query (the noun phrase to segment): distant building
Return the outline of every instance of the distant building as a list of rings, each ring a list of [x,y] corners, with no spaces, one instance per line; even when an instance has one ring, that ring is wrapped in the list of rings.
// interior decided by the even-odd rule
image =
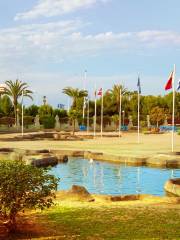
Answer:
[[[58,104],[57,108],[58,106],[58,109],[60,109],[64,110],[65,109],[65,105],[63,104]]]
[[[5,91],[6,85],[4,84],[0,84],[0,94],[3,94]]]

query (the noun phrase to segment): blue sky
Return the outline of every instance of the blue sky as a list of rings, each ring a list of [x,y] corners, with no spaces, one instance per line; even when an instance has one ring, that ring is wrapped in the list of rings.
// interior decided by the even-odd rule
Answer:
[[[0,26],[0,78],[2,82],[8,79],[16,79],[17,77],[28,83],[35,93],[34,98],[35,103],[40,103],[43,95],[47,95],[48,102],[55,106],[59,103],[67,104],[67,99],[62,93],[62,89],[67,86],[79,87],[83,87],[83,75],[86,68],[88,70],[86,86],[92,94],[95,83],[99,87],[109,88],[114,84],[119,83],[123,84],[131,90],[136,90],[138,72],[141,77],[143,94],[164,94],[164,85],[175,62],[177,66],[176,83],[178,79],[178,62],[180,54],[180,34],[179,30],[180,22],[179,14],[180,4],[178,0],[153,0],[149,1],[145,0],[31,0],[26,1],[22,0],[7,0],[5,1],[0,1],[0,13],[1,17]]]

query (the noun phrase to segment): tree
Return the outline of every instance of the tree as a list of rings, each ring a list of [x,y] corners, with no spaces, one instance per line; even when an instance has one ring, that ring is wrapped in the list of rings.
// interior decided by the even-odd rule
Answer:
[[[54,118],[57,114],[59,117],[60,118],[66,118],[67,116],[67,111],[63,109],[54,109],[53,112]]]
[[[41,117],[48,116],[52,116],[53,112],[53,110],[52,106],[51,106],[47,104],[45,105],[40,106],[38,112],[40,116]]]
[[[38,113],[39,107],[38,106],[33,104],[34,105],[28,106],[30,107],[25,108],[25,114],[28,116],[36,117],[36,116]]]
[[[71,109],[73,110],[70,110],[68,114],[69,118],[72,122],[73,130],[73,136],[75,132],[75,124],[76,120],[80,117],[80,115],[79,111],[75,110]]]
[[[35,167],[30,165],[26,165],[24,161],[1,160],[0,163],[0,215],[5,221],[6,226],[11,232],[17,229],[16,222],[17,214],[25,209],[33,209],[39,208],[43,210],[45,208],[49,208],[53,204],[53,200],[59,179],[52,175],[48,173],[48,169],[40,168]]]
[[[157,106],[158,107],[155,107],[151,110],[150,115],[150,120],[151,118],[152,122],[156,122],[157,127],[159,127],[159,122],[162,122],[164,119],[165,121],[166,113],[163,108],[161,108]]]
[[[122,96],[126,93],[127,89],[122,85],[115,84],[110,92],[112,100],[112,105],[116,106],[115,107],[116,113],[120,112],[119,111],[120,101],[120,91],[121,89],[121,94]]]
[[[114,123],[116,127],[116,131],[120,126],[119,125],[119,115],[115,114],[117,115],[113,115],[112,118],[112,120]]]
[[[77,88],[67,87],[63,89],[63,93],[67,95],[72,98],[73,102],[72,104],[72,108],[77,110],[78,106],[78,100],[88,96],[88,92],[85,90],[80,90]]]
[[[13,109],[13,106],[10,98],[6,95],[4,95],[0,100],[0,109],[3,114],[3,115],[8,116],[10,115]]]
[[[26,82],[21,82],[21,81],[17,79],[16,81],[9,80],[5,82],[6,86],[5,93],[11,97],[12,97],[13,106],[14,106],[15,123],[16,125],[17,123],[17,112],[18,100],[22,95],[23,93],[24,97],[29,97],[27,98],[33,99],[31,95],[32,95],[33,92],[27,88],[29,88],[29,87]]]

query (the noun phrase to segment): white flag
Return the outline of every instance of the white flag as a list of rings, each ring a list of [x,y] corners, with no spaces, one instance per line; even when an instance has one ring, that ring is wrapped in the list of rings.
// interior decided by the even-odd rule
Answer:
[[[177,92],[178,91],[180,90],[180,80],[179,80],[177,88]]]

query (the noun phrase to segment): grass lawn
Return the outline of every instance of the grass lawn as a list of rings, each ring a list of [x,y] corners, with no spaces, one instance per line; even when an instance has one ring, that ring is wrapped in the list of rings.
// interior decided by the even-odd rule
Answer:
[[[121,205],[120,203],[106,204],[83,203],[79,202],[75,203],[62,203],[54,207],[49,210],[42,212],[31,213],[25,217],[24,222],[29,222],[25,226],[21,226],[21,233],[6,239],[65,239],[69,240],[73,239],[86,240],[95,240],[110,239],[108,240],[131,239],[180,239],[180,205],[164,204],[147,204],[143,205],[141,204]],[[25,229],[28,229],[27,233]],[[31,225],[33,223],[33,228]],[[31,224],[29,224],[30,220]]]

